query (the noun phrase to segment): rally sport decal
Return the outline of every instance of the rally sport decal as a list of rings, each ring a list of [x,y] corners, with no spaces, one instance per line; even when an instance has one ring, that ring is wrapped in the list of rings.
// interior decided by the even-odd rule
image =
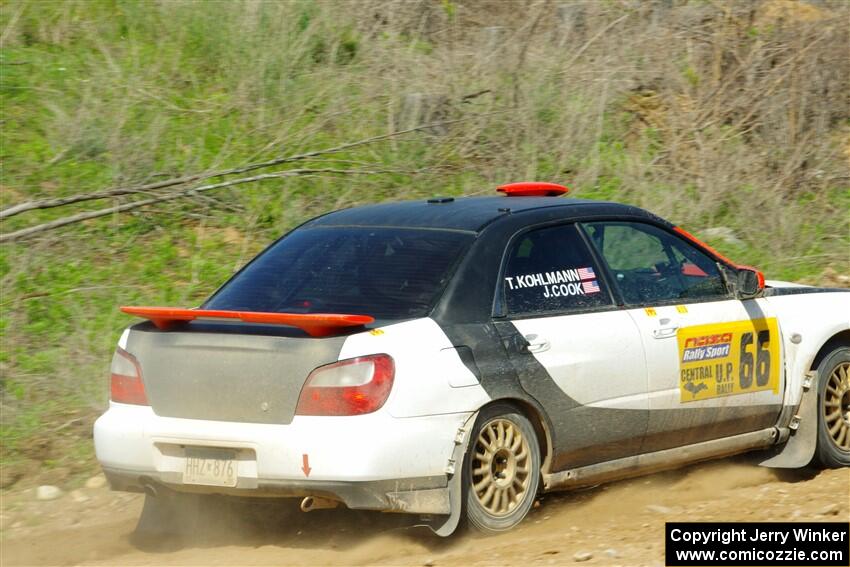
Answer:
[[[776,318],[763,318],[751,320],[685,327],[678,331],[678,350],[680,365],[680,401],[684,403],[722,396],[735,395],[767,390],[777,393],[779,384],[779,338]]]

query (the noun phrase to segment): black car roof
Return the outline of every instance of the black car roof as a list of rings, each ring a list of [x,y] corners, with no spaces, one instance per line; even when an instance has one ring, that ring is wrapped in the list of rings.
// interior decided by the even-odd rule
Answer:
[[[377,226],[455,230],[478,232],[497,219],[512,214],[558,207],[563,208],[565,218],[577,218],[605,215],[622,215],[652,217],[649,213],[635,207],[616,203],[561,197],[520,197],[488,196],[407,201],[361,206],[329,213],[306,223],[303,227],[336,226]]]

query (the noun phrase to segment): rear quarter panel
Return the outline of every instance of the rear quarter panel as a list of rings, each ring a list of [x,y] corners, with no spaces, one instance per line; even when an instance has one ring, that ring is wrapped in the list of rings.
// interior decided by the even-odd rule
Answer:
[[[396,371],[393,389],[386,403],[382,409],[395,417],[410,417],[474,411],[489,401],[489,397],[471,371],[464,365],[449,339],[436,322],[428,317],[382,327],[347,337],[339,356],[340,360],[371,354],[386,353],[394,358]]]

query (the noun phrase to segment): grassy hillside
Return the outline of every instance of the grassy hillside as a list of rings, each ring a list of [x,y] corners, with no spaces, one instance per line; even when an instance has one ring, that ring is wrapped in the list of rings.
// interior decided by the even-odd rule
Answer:
[[[101,210],[258,173],[289,172],[286,176],[212,190],[67,225],[0,244],[0,350],[3,487],[32,472],[61,483],[92,467],[90,425],[107,400],[106,374],[116,339],[130,319],[116,311],[121,304],[196,305],[269,241],[310,216],[358,203],[429,196],[490,193],[498,183],[531,178],[567,183],[579,197],[618,200],[644,206],[705,237],[725,254],[764,269],[770,278],[817,279],[826,267],[850,275],[850,85],[848,25],[850,5],[841,1],[799,2],[768,0],[736,4],[698,0],[573,2],[456,0],[317,2],[220,2],[91,0],[48,2],[10,0],[0,5],[0,95],[2,103],[0,209],[30,201],[147,184],[319,150],[436,122],[443,125],[263,169],[7,216],[0,225],[4,235],[83,212]]]

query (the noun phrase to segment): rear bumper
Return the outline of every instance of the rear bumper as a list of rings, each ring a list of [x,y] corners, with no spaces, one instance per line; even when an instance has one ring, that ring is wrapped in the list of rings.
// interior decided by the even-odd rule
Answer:
[[[113,489],[140,492],[146,484],[164,485],[180,491],[276,497],[319,496],[339,500],[351,508],[440,514],[448,512],[447,468],[455,447],[455,434],[471,414],[450,414],[410,418],[394,418],[382,412],[356,417],[328,417],[296,416],[289,425],[239,423],[159,417],[148,407],[112,403],[108,411],[95,422],[94,431],[96,453]],[[186,447],[211,447],[232,449],[237,458],[237,486],[232,488],[183,484]],[[305,471],[305,454],[310,468]]]
[[[357,509],[426,514],[450,514],[449,490],[446,476],[411,478],[392,480],[357,482],[274,480],[259,480],[255,488],[229,488],[187,485],[166,474],[137,470],[122,470],[104,466],[103,470],[113,491],[141,492],[152,489],[156,491],[162,486],[182,492],[222,494],[241,497],[268,497],[287,498],[320,497],[341,502],[349,508]]]

